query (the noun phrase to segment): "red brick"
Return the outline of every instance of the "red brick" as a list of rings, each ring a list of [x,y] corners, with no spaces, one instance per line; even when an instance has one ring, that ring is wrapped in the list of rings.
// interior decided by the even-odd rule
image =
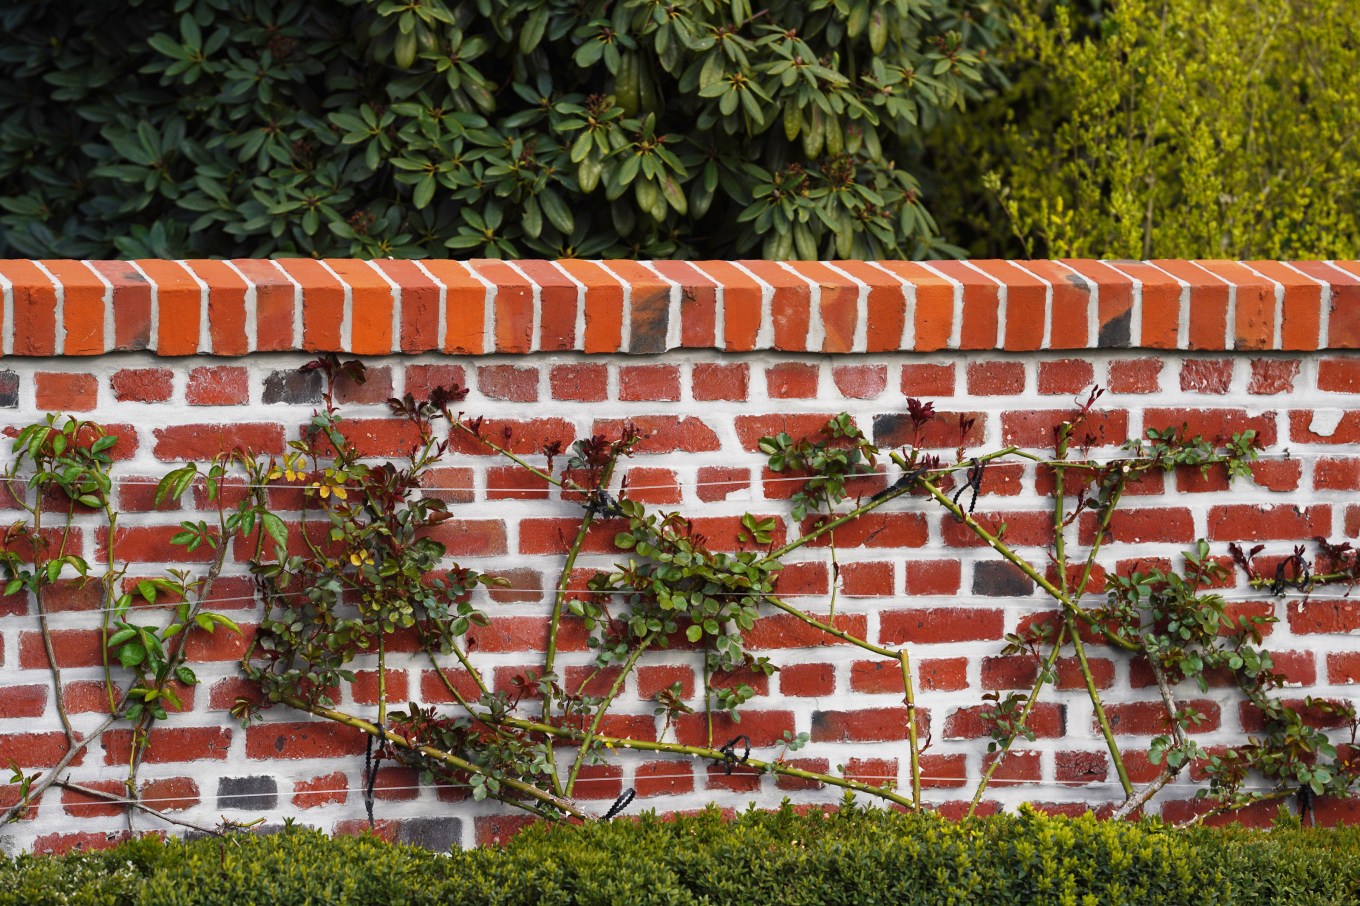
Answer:
[[[420,685],[421,701],[428,703],[443,703],[456,700],[434,670],[425,670],[421,672]],[[472,701],[477,699],[481,693],[471,675],[462,670],[445,669],[443,673],[458,692],[467,700]]]
[[[891,562],[871,562],[844,563],[840,569],[841,587],[845,594],[851,596],[887,596],[894,593],[894,568]]]
[[[819,369],[816,365],[793,363],[785,363],[767,367],[766,372],[767,394],[770,399],[810,399],[816,397],[818,391]]]
[[[88,373],[75,374],[51,372],[37,372],[35,376],[35,404],[39,409],[57,412],[89,411],[96,408],[98,398],[98,380],[95,375]]]
[[[914,560],[906,562],[906,592],[910,595],[956,594],[959,590],[961,583],[961,565],[958,560],[946,559],[932,559],[930,560]]]
[[[749,452],[757,452],[760,438],[786,433],[795,439],[817,436],[823,427],[834,417],[834,413],[820,414],[780,414],[745,416],[740,415],[735,418],[735,429],[743,448]]]
[[[435,388],[466,388],[466,375],[462,366],[441,364],[442,365],[408,365],[405,369],[405,391],[417,399],[428,399]]]
[[[853,399],[874,399],[883,393],[887,383],[887,367],[883,365],[848,365],[832,367],[833,381],[843,397]]]
[[[1194,540],[1195,534],[1193,517],[1188,509],[1177,507],[1161,508],[1122,508],[1116,511],[1110,521],[1109,534],[1115,541],[1127,543],[1142,543],[1165,542],[1187,543]],[[1094,540],[1096,521],[1093,513],[1091,518],[1081,520],[1080,543],[1087,546]]]
[[[226,759],[234,731],[226,727],[179,727],[157,726],[150,731],[146,748],[143,756],[145,763],[152,764]],[[103,736],[104,760],[105,765],[128,765],[131,752],[132,730],[108,730]]]
[[[1085,689],[1085,677],[1081,670],[1079,660],[1074,657],[1059,657],[1056,664],[1057,672],[1056,684],[1059,689]],[[1113,662],[1105,658],[1088,657],[1087,665],[1091,672],[1096,689],[1108,689],[1114,684],[1115,669]]]
[[[680,397],[680,379],[679,368],[674,365],[641,365],[637,366],[624,366],[619,369],[619,399],[623,401],[677,401]]]
[[[480,427],[481,437],[511,452],[521,455],[538,455],[549,443],[560,443],[563,450],[568,449],[575,436],[575,429],[567,420],[556,418],[542,418],[530,420],[485,420]],[[498,455],[489,447],[460,428],[455,428],[450,435],[450,452],[475,455]]]
[[[1230,389],[1235,361],[1231,359],[1191,359],[1182,362],[1180,374],[1180,387],[1183,392],[1214,394],[1225,394]]]
[[[1109,390],[1114,393],[1144,394],[1155,393],[1159,390],[1159,377],[1165,363],[1161,358],[1141,358],[1112,361],[1109,366]]]
[[[896,741],[906,739],[908,729],[907,708],[903,707],[863,708],[851,711],[815,711],[812,716],[811,737],[813,742],[857,742]],[[917,709],[918,734],[924,735],[928,733],[928,717],[923,709]]]
[[[1340,634],[1360,631],[1360,600],[1340,599],[1323,600],[1291,601],[1288,606],[1288,622],[1292,633],[1299,634]]]
[[[946,412],[937,410],[935,418],[927,422],[918,430],[907,413],[889,413],[876,416],[873,423],[873,439],[880,448],[889,447],[914,446],[926,449],[946,449],[961,446],[968,448],[982,444],[986,434],[987,414],[979,411],[963,412]]]
[[[833,533],[837,547],[848,548],[903,548],[924,546],[928,539],[928,529],[926,517],[920,513],[886,512],[875,510],[849,522],[810,542],[809,547],[829,547]],[[815,520],[807,520],[802,527],[805,534],[815,526]]]
[[[637,673],[638,698],[648,701],[654,700],[659,692],[670,689],[675,683],[681,683],[680,699],[690,699],[694,697],[696,685],[694,669],[688,666],[674,665],[641,666]]]
[[[633,467],[628,470],[626,477],[626,484],[629,498],[646,504],[679,504],[682,500],[682,491],[676,473],[670,469],[646,467]]]
[[[1038,393],[1046,395],[1079,393],[1094,384],[1094,367],[1090,361],[1083,359],[1064,359],[1053,361],[1044,361],[1039,363],[1038,381]]]
[[[1055,429],[1064,422],[1072,421],[1075,412],[1069,410],[1017,410],[1002,413],[1002,443],[1032,448],[1052,448],[1055,443]],[[1081,445],[1090,437],[1093,446],[1120,446],[1128,439],[1128,414],[1125,410],[1092,411],[1077,428],[1073,437],[1073,445]]]
[[[122,402],[164,402],[169,400],[173,391],[173,372],[166,368],[146,368],[142,369],[123,369],[115,373],[110,380],[111,386],[115,399]]]
[[[1031,687],[1038,675],[1039,662],[1035,658],[1025,655],[999,656],[984,658],[982,664],[982,688],[989,690],[1004,690],[1027,689]]]
[[[993,724],[982,717],[984,711],[992,710],[993,706],[979,705],[955,710],[945,723],[944,738],[983,738],[990,735]],[[1064,706],[1049,702],[1038,701],[1032,709],[1026,724],[1039,738],[1061,738],[1065,733],[1066,720]]]
[[[1104,752],[1089,752],[1063,751],[1055,755],[1055,778],[1058,782],[1079,785],[1104,781],[1109,771],[1108,758]]]
[[[1290,439],[1295,442],[1329,444],[1350,444],[1360,442],[1360,410],[1348,409],[1339,413],[1339,422],[1329,417],[1335,414],[1337,410],[1326,410],[1316,414],[1312,410],[1289,411]]]
[[[200,796],[198,785],[193,779],[186,777],[172,777],[142,782],[139,792],[142,801],[159,811],[179,811],[191,808],[199,804]]]
[[[696,401],[740,401],[747,399],[749,392],[749,366],[745,364],[698,363],[694,365],[691,374],[691,392]]]
[[[42,768],[51,767],[67,753],[68,745],[65,734],[60,730],[45,732],[37,732],[0,734],[0,764],[8,766],[12,761],[20,768]],[[79,765],[83,763],[85,752],[80,752],[70,764]]]
[[[539,372],[537,368],[524,368],[506,365],[479,366],[477,372],[478,388],[483,395],[491,399],[504,400],[515,402],[535,402],[538,398],[538,384]]]
[[[553,399],[589,402],[602,402],[608,397],[608,367],[602,364],[565,364],[553,366],[549,373],[549,381],[550,393]]]
[[[835,694],[835,669],[830,663],[798,663],[783,665],[778,673],[780,696],[808,697],[828,696]]]
[[[903,695],[904,691],[900,662],[886,659],[856,661],[851,665],[850,684],[852,691],[869,694],[892,693]]]
[[[1041,756],[1039,752],[1032,751],[1012,750],[999,757],[1003,759],[996,769],[990,781],[990,786],[1003,787],[1035,782],[1041,780]],[[996,754],[985,756],[984,764],[989,767],[998,758]]]
[[[1294,382],[1299,373],[1301,362],[1296,359],[1252,359],[1251,364],[1251,374],[1248,386],[1248,392],[1255,395],[1267,395],[1291,392],[1294,388]]]
[[[746,491],[750,486],[750,473],[746,469],[726,467],[704,466],[698,470],[696,492],[702,502],[714,502],[727,499],[731,494]]]
[[[64,809],[70,816],[80,819],[86,819],[98,817],[117,817],[125,812],[127,806],[103,797],[71,789],[62,789],[60,798]],[[121,797],[126,795],[126,788],[122,782],[111,780],[94,780],[86,782],[83,786]]]
[[[52,629],[49,635],[59,668],[98,667],[102,662],[102,635],[98,629]],[[49,665],[41,634],[37,632],[22,632],[19,637],[19,666],[23,669],[47,669]]]
[[[984,396],[1020,394],[1024,391],[1026,380],[1024,363],[1019,362],[969,362],[967,369],[967,388],[970,395]]]
[[[1053,540],[1053,519],[1051,513],[1032,511],[1014,511],[974,515],[975,520],[980,526],[993,534],[1001,532],[1007,544],[1026,547],[1047,546]],[[984,547],[988,545],[967,524],[955,522],[952,516],[946,514],[941,516],[942,536],[944,543],[952,548]]]
[[[691,764],[678,761],[649,761],[638,765],[635,769],[633,786],[639,797],[648,797],[662,795],[676,795],[693,792],[694,786],[694,778]]]
[[[191,552],[186,545],[171,544],[170,538],[182,530],[176,525],[162,526],[134,525],[117,529],[114,539],[113,548],[118,558],[139,563],[182,563],[211,561],[215,555],[212,547],[204,542]],[[107,556],[109,545],[108,528],[98,529],[98,551],[101,559]]]
[[[33,845],[33,853],[43,855],[62,855],[74,852],[87,852],[111,849],[130,839],[132,835],[126,831],[104,833],[100,832],[52,833],[37,837]]]
[[[370,705],[377,704],[379,699],[378,690],[378,675],[376,670],[362,670],[355,673],[355,679],[350,686],[351,696],[356,703]],[[386,692],[387,700],[393,702],[405,702],[410,700],[408,693],[407,676],[405,671],[387,669],[386,674]]]
[[[1230,504],[1214,506],[1210,510],[1207,523],[1210,540],[1233,541],[1256,540],[1293,540],[1327,535],[1330,529],[1331,507],[1324,504],[1305,507],[1278,505]]]
[[[1320,359],[1318,363],[1317,389],[1325,392],[1348,393],[1360,393],[1360,359],[1350,356],[1345,357],[1328,357]]]
[[[748,648],[757,649],[820,647],[824,645],[847,644],[842,640],[809,625],[795,616],[786,614],[776,614],[758,619],[752,629],[746,633]],[[863,614],[838,614],[832,625],[839,630],[862,639],[867,631],[867,620]],[[824,614],[811,614],[824,623],[828,616]]]
[[[546,479],[539,477],[518,466],[495,466],[486,471],[486,499],[491,500],[522,499],[547,499],[549,495],[549,484]]]
[[[962,657],[934,658],[920,660],[917,665],[919,691],[958,691],[967,688],[967,659]]]
[[[979,607],[959,608],[938,607],[886,611],[880,614],[880,643],[893,646],[904,643],[927,644],[980,640],[996,640],[1002,636],[1004,624],[1004,612],[998,609]]]
[[[343,804],[347,799],[348,776],[343,772],[338,771],[295,782],[292,803],[295,807],[304,809],[322,806],[329,804]]]
[[[286,760],[310,758],[330,758],[362,754],[364,747],[364,736],[360,731],[335,723],[326,721],[314,722],[288,722],[261,724],[250,727],[246,732],[246,754],[248,758],[258,760]]]
[[[521,831],[538,821],[534,816],[513,814],[497,816],[479,816],[474,819],[474,829],[477,846],[498,846],[509,841]]]
[[[178,463],[187,460],[207,460],[223,452],[241,448],[257,454],[282,454],[284,446],[282,426],[271,423],[237,423],[225,425],[179,425],[154,429],[155,444],[153,452],[158,460]]]
[[[1302,463],[1298,460],[1260,460],[1250,464],[1253,480],[1258,486],[1274,492],[1289,492],[1297,489],[1302,478]]]
[[[622,767],[614,764],[584,765],[577,777],[577,784],[574,790],[576,796],[584,800],[615,800],[622,791]]]
[[[710,452],[719,450],[721,446],[715,431],[700,419],[687,416],[641,416],[629,420],[638,430],[643,438],[635,448],[635,452],[642,454],[678,452]],[[594,422],[593,433],[616,437],[621,434],[625,420],[615,419],[599,419]]]
[[[1316,490],[1360,490],[1360,459],[1324,458],[1318,460],[1314,467],[1313,483]]]
[[[0,689],[0,714],[7,718],[34,718],[41,717],[45,710],[49,692],[48,687],[44,685],[11,685]]]
[[[351,405],[381,405],[395,395],[392,370],[391,366],[370,366],[365,369],[362,382],[342,375],[337,379],[335,386],[335,397],[338,402]]]
[[[1184,427],[1186,437],[1200,436],[1211,442],[1225,443],[1235,434],[1250,430],[1256,431],[1256,440],[1262,445],[1268,447],[1276,443],[1275,413],[1252,415],[1241,409],[1217,408],[1212,409],[1194,408],[1152,408],[1144,411],[1144,430],[1155,428],[1161,430]]]
[[[200,366],[190,371],[185,393],[186,404],[197,406],[243,405],[249,402],[248,370],[244,367],[226,366]]]
[[[753,748],[780,744],[786,732],[792,732],[795,727],[793,712],[785,710],[756,710],[744,709],[739,723],[735,721],[725,712],[714,712],[713,717],[713,738],[715,746],[719,746],[727,740],[740,734],[749,736]],[[674,726],[676,740],[684,745],[708,745],[707,715],[701,712],[680,716]]]
[[[968,782],[966,757],[962,754],[938,755],[927,754],[920,757],[920,766],[922,778],[921,784],[924,789],[949,788],[958,788],[966,786]]]
[[[819,781],[795,776],[783,775],[776,775],[776,786],[783,791],[810,791],[822,789],[825,785]],[[826,774],[830,769],[830,762],[824,758],[790,758],[783,761],[786,766],[797,769],[822,774]]]
[[[792,562],[784,565],[776,578],[775,590],[777,594],[788,597],[795,597],[812,595],[819,596],[828,594],[830,590],[830,575],[826,564],[817,562]]]
[[[951,364],[903,364],[901,376],[901,391],[904,396],[928,400],[939,397],[953,396],[955,391],[955,366]]]

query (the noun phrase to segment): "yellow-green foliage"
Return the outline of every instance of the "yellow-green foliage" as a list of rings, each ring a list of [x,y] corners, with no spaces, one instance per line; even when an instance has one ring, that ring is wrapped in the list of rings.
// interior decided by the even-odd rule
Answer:
[[[1059,257],[1351,258],[1360,252],[1360,126],[1360,20],[1354,0],[1119,0],[1109,6],[1026,0],[1016,18],[1014,40],[1008,52],[1016,85],[983,116],[970,117],[937,143],[939,157],[962,144],[972,173],[953,173],[976,186],[979,173],[992,204],[979,221],[977,200],[953,198],[959,220],[940,224],[976,253],[1026,253]],[[1008,230],[1020,238],[1019,248],[995,241]]]

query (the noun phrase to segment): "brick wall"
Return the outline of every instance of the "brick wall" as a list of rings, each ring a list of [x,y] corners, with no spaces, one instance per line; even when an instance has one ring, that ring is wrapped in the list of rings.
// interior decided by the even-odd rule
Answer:
[[[280,454],[319,401],[319,383],[295,369],[321,350],[360,354],[371,368],[369,384],[342,391],[348,417],[365,420],[376,453],[400,453],[383,420],[385,398],[455,380],[470,388],[466,411],[518,425],[535,438],[573,440],[632,418],[649,436],[625,468],[634,498],[701,517],[715,544],[732,536],[744,511],[786,518],[793,484],[766,470],[755,443],[763,433],[814,431],[829,415],[848,410],[882,448],[903,443],[906,396],[976,418],[968,442],[983,450],[1013,443],[1040,451],[1085,388],[1103,386],[1094,456],[1111,455],[1125,438],[1183,422],[1208,436],[1253,427],[1267,445],[1250,485],[1194,470],[1142,482],[1115,524],[1104,567],[1175,557],[1201,536],[1222,556],[1229,541],[1259,540],[1281,554],[1303,539],[1360,535],[1360,414],[1360,265],[1343,262],[1030,262],[914,263],[624,262],[1,262],[0,424],[22,425],[57,410],[108,423],[119,436],[116,488],[124,553],[144,575],[186,559],[166,538],[197,503],[156,510],[153,483],[173,465],[237,443]],[[937,508],[914,498],[838,537],[838,620],[873,641],[910,644],[930,745],[921,763],[927,800],[948,805],[968,796],[985,763],[987,738],[977,710],[983,693],[1029,686],[1033,664],[1001,655],[1002,636],[1055,607]],[[231,719],[242,640],[221,633],[195,643],[190,659],[203,682],[155,733],[141,777],[146,801],[192,822],[287,818],[340,831],[362,827],[362,738],[280,708],[247,730]],[[580,508],[474,449],[437,477],[457,520],[449,551],[465,565],[508,577],[511,588],[479,593],[493,623],[477,633],[476,659],[499,684],[541,662],[550,589]],[[765,616],[750,642],[784,669],[760,686],[739,729],[763,747],[788,730],[812,734],[798,760],[877,781],[907,781],[901,677],[855,648],[814,638],[783,616]],[[1065,658],[1033,721],[1039,739],[1022,743],[987,795],[996,808],[1032,800],[1070,809],[1121,798],[1079,676]],[[1303,695],[1351,699],[1360,670],[1360,605],[1329,594],[1277,605],[1236,576],[1231,600],[1279,615],[1267,642]],[[21,595],[0,599],[0,760],[40,770],[65,751],[34,604]],[[625,755],[588,775],[579,790],[603,809],[626,786],[655,809],[839,799],[839,791],[724,772],[682,759]],[[514,825],[503,806],[465,801],[462,790],[421,788],[412,772],[390,766],[377,780],[377,817],[388,834],[437,846],[490,840]],[[76,587],[52,602],[53,641],[75,730],[96,726],[102,701],[98,594]],[[122,808],[54,789],[28,819],[0,830],[5,847],[47,849],[99,844],[127,827]],[[989,469],[975,513],[1038,563],[1051,536],[1051,514],[1034,469],[1012,464]],[[1146,669],[1107,648],[1092,646],[1093,667],[1136,776],[1152,775],[1137,746],[1160,729],[1156,689]],[[658,652],[627,682],[617,710],[652,727],[652,694],[676,681],[693,691],[697,662],[687,652]],[[829,549],[800,549],[779,585],[789,600],[822,613],[833,574]],[[127,731],[112,730],[70,768],[71,779],[112,792],[126,775]],[[1239,739],[1245,719],[1233,689],[1195,693],[1205,744]],[[216,607],[248,627],[259,615],[238,555],[215,590]],[[396,661],[387,685],[394,700],[446,701],[424,662]],[[342,709],[372,715],[372,664],[342,696]],[[1183,818],[1194,790],[1188,777],[1164,790],[1153,810]],[[570,645],[563,662],[568,676],[582,672],[590,654]],[[82,552],[94,559],[103,540],[90,516]],[[583,555],[582,566],[607,566],[614,558],[602,548]],[[680,738],[699,737],[699,725],[681,721]],[[164,829],[155,819],[137,818],[137,829]]]

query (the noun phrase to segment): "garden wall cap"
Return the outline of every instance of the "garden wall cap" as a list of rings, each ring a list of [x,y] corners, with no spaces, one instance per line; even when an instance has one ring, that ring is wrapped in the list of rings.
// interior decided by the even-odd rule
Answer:
[[[1142,349],[1199,351],[1352,349],[1360,347],[1360,262],[1181,260],[1127,261],[699,261],[242,259],[238,260],[0,261],[4,356],[84,356],[143,349],[162,356],[238,355],[274,351],[332,352],[361,355],[439,352],[462,355],[558,352],[649,354],[685,348],[844,354],[898,351]]]

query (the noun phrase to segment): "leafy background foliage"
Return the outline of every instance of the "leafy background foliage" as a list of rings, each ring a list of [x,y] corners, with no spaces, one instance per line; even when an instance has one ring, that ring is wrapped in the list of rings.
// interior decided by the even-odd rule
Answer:
[[[1119,0],[1024,0],[1016,5],[1002,65],[1013,83],[1009,89],[927,139],[926,160],[937,174],[924,186],[943,233],[978,256],[1045,257],[1355,258],[1360,251],[1360,85],[1354,78],[1360,29],[1353,5],[1337,0]]]
[[[669,5],[648,0],[365,0],[195,0],[69,4],[31,0],[7,4],[0,17],[6,36],[0,55],[10,75],[0,86],[0,254],[57,257],[334,255],[359,256],[901,257],[948,252],[903,160],[909,146],[950,112],[981,96],[1003,24],[984,0],[707,0]]]

